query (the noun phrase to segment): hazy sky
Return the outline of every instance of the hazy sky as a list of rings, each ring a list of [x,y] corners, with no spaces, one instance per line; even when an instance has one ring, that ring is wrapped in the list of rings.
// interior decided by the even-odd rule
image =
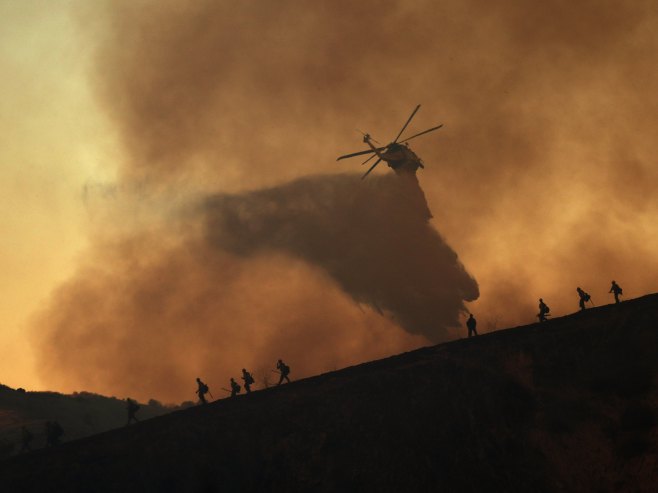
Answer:
[[[363,171],[359,160],[335,162],[337,155],[362,149],[358,127],[383,142],[393,138],[416,104],[423,104],[409,132],[443,123],[445,128],[411,143],[426,165],[418,177],[434,217],[432,223],[480,285],[480,300],[470,305],[483,330],[533,322],[540,295],[558,316],[578,309],[577,285],[590,292],[596,304],[610,302],[609,281],[616,278],[629,298],[655,291],[658,169],[658,8],[654,2],[566,1],[365,1],[271,2],[173,1],[107,2],[0,0],[0,136],[0,183],[2,238],[0,381],[8,385],[180,399],[182,387],[200,371],[228,379],[227,368],[262,364],[248,357],[248,348],[290,337],[299,341],[293,355],[314,360],[296,365],[310,373],[419,346],[428,341],[411,337],[371,308],[356,305],[319,267],[281,251],[247,260],[218,256],[197,240],[198,217],[187,216],[190,205],[205,194],[243,194],[311,175]],[[145,297],[113,294],[152,287],[155,278],[188,306],[187,293],[195,292],[193,313],[163,313],[160,305],[134,312],[129,302]],[[161,346],[163,363],[143,356],[156,339],[170,342]],[[122,353],[132,340],[117,327],[131,327],[138,354]],[[275,330],[264,336],[254,327],[266,319]],[[98,368],[124,364],[127,372],[114,373]],[[187,343],[192,354],[185,357],[173,349]],[[211,266],[219,287],[202,276]],[[185,335],[189,321],[206,326]],[[313,338],[305,325],[323,325]],[[274,355],[259,347],[254,353],[268,359]],[[217,325],[226,318],[232,321],[231,331]],[[212,332],[212,352],[202,342]],[[291,312],[301,312],[300,320],[290,321]],[[126,383],[131,374],[140,384]],[[381,165],[376,174],[391,172]]]
[[[114,171],[107,157],[113,146],[103,119],[91,96],[85,70],[88,54],[69,11],[70,2],[26,1],[2,0],[0,4],[0,134],[0,200],[2,205],[0,251],[0,261],[3,274],[0,278],[0,382],[15,386],[40,387],[33,369],[33,353],[26,336],[29,317],[42,306],[55,285],[71,274],[76,256],[85,244],[87,218],[82,200],[84,185],[113,176]]]

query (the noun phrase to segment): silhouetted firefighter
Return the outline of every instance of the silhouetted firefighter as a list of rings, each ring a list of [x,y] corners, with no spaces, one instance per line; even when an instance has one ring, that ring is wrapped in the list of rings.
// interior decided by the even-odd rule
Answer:
[[[46,447],[53,447],[59,445],[61,436],[63,435],[64,431],[58,422],[47,421],[45,424],[46,440]]]
[[[283,382],[284,378],[288,383],[290,383],[290,379],[288,377],[289,372],[290,374],[290,369],[280,358],[277,363],[276,367],[279,371],[280,375],[280,377],[279,381],[277,385],[279,385]]]
[[[244,387],[247,393],[251,393],[251,389],[250,387],[255,381],[253,377],[247,370],[243,368],[242,371],[242,377],[241,377],[244,382]]]
[[[31,443],[33,439],[33,434],[28,430],[26,426],[22,426],[21,431],[21,438],[22,446],[20,452],[31,452]]]
[[[209,387],[203,382],[201,380],[198,376],[196,379],[198,386],[198,388],[196,392],[199,396],[199,398],[201,402],[201,404],[206,404],[207,402],[205,396],[206,393],[209,393]],[[210,394],[211,396],[212,398],[212,394]]]
[[[128,420],[127,421],[126,426],[130,425],[132,421],[139,422],[139,419],[134,415],[140,408],[136,401],[134,401],[127,397],[126,402],[126,408],[128,416]]]
[[[241,386],[231,377],[230,381],[231,393],[231,397],[235,397],[240,391],[241,390]]]
[[[476,336],[478,335],[476,330],[477,322],[475,318],[474,318],[472,314],[469,314],[469,317],[467,321],[466,320],[466,325],[468,329],[468,337]]]
[[[539,322],[544,322],[546,321],[546,317],[549,313],[550,312],[550,308],[544,303],[542,298],[540,298],[539,301],[539,314],[537,315],[539,319]]]
[[[620,303],[619,296],[623,294],[622,289],[615,281],[616,280],[612,280],[612,284],[609,292],[614,294],[615,302],[616,304]]]
[[[587,293],[583,291],[580,287],[577,287],[576,289],[578,293],[579,297],[579,306],[581,311],[586,309],[585,304],[587,302],[591,300],[591,296]]]

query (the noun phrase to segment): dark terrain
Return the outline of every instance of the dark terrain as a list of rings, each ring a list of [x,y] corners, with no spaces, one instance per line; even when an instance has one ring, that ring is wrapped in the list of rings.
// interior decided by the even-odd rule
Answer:
[[[19,453],[21,446],[21,427],[25,426],[35,436],[30,446],[34,449],[44,447],[46,442],[45,433],[45,421],[57,421],[65,430],[62,441],[73,440],[124,426],[127,420],[126,400],[85,392],[68,395],[52,392],[27,392],[22,389],[16,390],[0,384],[0,459]],[[152,418],[194,404],[189,402],[183,406],[163,405],[153,399],[146,403],[141,403],[137,416],[140,420]]]
[[[438,345],[199,407],[170,413],[135,425],[65,443],[54,449],[38,451],[0,461],[1,490],[15,492],[57,491],[62,492],[369,491],[600,491],[657,491],[658,478],[658,294],[610,305],[537,324],[505,330],[474,338]]]

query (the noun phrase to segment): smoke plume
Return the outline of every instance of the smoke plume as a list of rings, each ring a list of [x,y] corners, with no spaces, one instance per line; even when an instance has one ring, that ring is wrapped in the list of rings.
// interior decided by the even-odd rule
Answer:
[[[49,329],[42,340],[44,363],[53,382],[73,380],[86,388],[144,396],[157,390],[158,397],[173,400],[185,397],[197,374],[217,385],[246,366],[257,373],[262,386],[272,379],[269,370],[283,356],[300,376],[321,372],[445,338],[447,328],[458,324],[464,301],[478,297],[478,286],[461,265],[455,253],[428,223],[429,211],[416,179],[388,175],[374,179],[365,186],[357,175],[329,175],[304,178],[272,188],[239,194],[217,194],[189,204],[159,220],[148,218],[148,228],[142,226],[108,236],[96,234],[97,242],[76,277],[60,288],[38,325]],[[139,196],[134,208],[145,205]]]
[[[88,251],[77,274],[57,290],[35,327],[46,383],[111,393],[124,391],[180,399],[196,376],[227,378],[244,366],[264,367],[280,357],[289,359],[294,372],[311,373],[413,347],[448,336],[464,301],[477,297],[477,286],[432,226],[444,236],[479,283],[482,298],[470,305],[484,330],[534,321],[537,298],[544,297],[555,315],[577,310],[576,285],[591,293],[597,304],[607,301],[610,281],[614,277],[631,297],[655,289],[656,243],[658,124],[658,13],[653,2],[547,0],[540,5],[519,0],[320,1],[244,2],[163,0],[156,2],[80,2],[77,14],[89,40],[96,46],[91,78],[101,107],[115,127],[122,158],[117,163],[119,189],[131,197],[108,204],[109,214],[95,213]],[[427,165],[418,175],[434,217],[429,223],[420,189],[399,191],[383,165],[364,182],[334,173],[358,168],[358,161],[335,163],[335,156],[359,149],[358,127],[383,142],[393,138],[416,104],[423,105],[408,130],[413,133],[443,122],[444,128],[410,143]]]
[[[447,327],[459,325],[459,314],[465,310],[463,300],[472,301],[478,297],[478,286],[466,272],[454,252],[428,223],[429,211],[417,181],[413,177],[388,175],[371,179],[365,186],[356,175],[336,175],[301,179],[278,187],[236,196],[215,196],[208,202],[209,232],[212,243],[232,252],[251,255],[272,250],[283,252],[323,268],[354,300],[391,313],[394,320],[411,333],[423,335],[432,341],[445,340]]]

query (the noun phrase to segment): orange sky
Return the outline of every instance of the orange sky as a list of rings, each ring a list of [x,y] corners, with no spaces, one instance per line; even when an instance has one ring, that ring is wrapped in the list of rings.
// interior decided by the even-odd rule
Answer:
[[[0,82],[2,243],[0,382],[14,386],[117,393],[134,391],[119,374],[80,378],[81,366],[62,370],[41,363],[49,357],[49,319],[61,316],[66,324],[73,312],[49,298],[64,282],[74,283],[95,269],[111,269],[112,245],[153,232],[180,220],[177,207],[204,192],[238,193],[286,183],[301,176],[360,170],[359,161],[335,163],[335,156],[362,148],[356,127],[384,142],[393,137],[416,104],[423,104],[409,131],[444,123],[445,127],[411,144],[427,165],[418,175],[434,217],[432,222],[480,284],[481,299],[470,305],[484,329],[532,322],[541,295],[557,316],[577,309],[576,285],[591,293],[596,304],[610,302],[609,281],[616,278],[629,298],[656,291],[656,213],[658,102],[658,12],[652,2],[544,2],[540,6],[520,2],[446,1],[436,2],[284,2],[275,8],[264,3],[184,2],[98,2],[93,8],[83,2],[0,1],[0,65],[6,75]],[[277,328],[292,324],[284,315],[301,303],[333,307],[331,327],[354,327],[326,343],[328,356],[312,372],[421,345],[370,309],[356,306],[315,268],[278,255],[249,263],[231,285],[236,290],[255,277],[263,284],[273,283],[275,303],[260,308]],[[245,363],[245,344],[258,344],[248,307],[235,306],[231,318],[252,335],[229,360],[234,367]],[[135,391],[141,395],[178,400],[180,392],[169,392],[146,367],[131,363],[131,371],[155,379]],[[182,358],[183,382],[196,370],[188,358]],[[297,283],[319,289],[314,295],[292,288]],[[219,341],[231,346],[235,335],[220,333]],[[326,313],[309,313],[311,323],[328,318]],[[204,356],[203,368],[211,372],[212,358]],[[281,278],[295,271],[283,290]],[[322,346],[322,341],[309,340],[308,347]]]
[[[23,1],[0,1],[0,95],[0,134],[2,138],[0,149],[0,200],[2,204],[0,254],[2,275],[0,282],[0,382],[14,386],[41,387],[35,372],[32,348],[26,336],[30,316],[43,305],[55,285],[69,276],[74,267],[74,259],[85,243],[86,216],[81,192],[85,183],[113,176],[112,167],[102,167],[110,148],[104,133],[108,131],[91,98],[84,70],[87,54],[80,41],[66,2]]]

